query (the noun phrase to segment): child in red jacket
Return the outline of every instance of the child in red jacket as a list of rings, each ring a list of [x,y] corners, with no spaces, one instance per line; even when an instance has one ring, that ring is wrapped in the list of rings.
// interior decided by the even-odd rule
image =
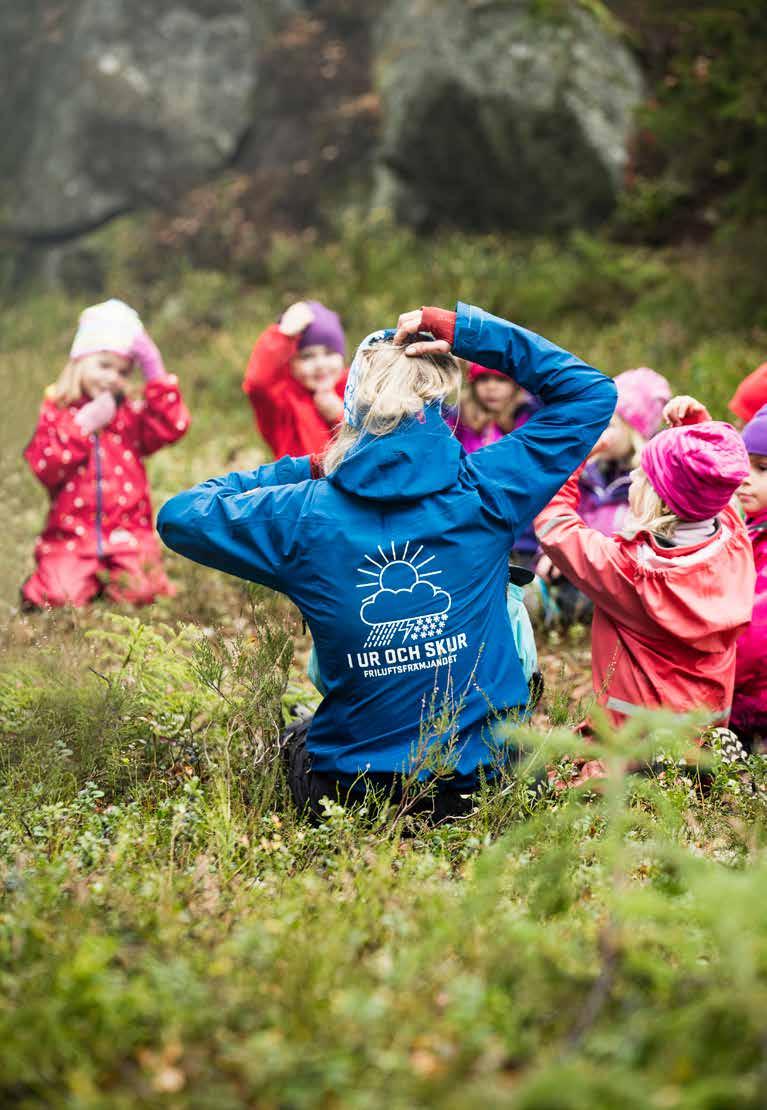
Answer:
[[[181,438],[191,422],[175,376],[166,374],[159,350],[146,332],[137,314],[121,301],[113,299],[83,311],[68,362],[57,382],[46,391],[37,427],[24,454],[32,470],[49,491],[51,504],[45,527],[35,546],[36,570],[21,588],[26,607],[85,605],[101,592],[116,600],[143,605],[172,590],[163,571],[159,546],[154,530],[147,478],[142,458]],[[142,400],[127,401],[122,394],[134,362],[139,366],[145,382]]]
[[[738,433],[728,424],[711,421],[704,407],[691,397],[670,400],[663,414],[672,427],[656,435],[643,448],[639,467],[633,472],[629,498],[630,513],[622,533],[611,538],[587,526],[578,514],[578,474],[573,475],[536,520],[536,530],[544,551],[569,580],[593,600],[592,670],[595,695],[616,724],[642,710],[665,707],[681,713],[705,706],[713,723],[727,724],[732,704],[737,639],[750,619],[754,593],[755,574],[749,538],[731,499],[748,472],[748,456]]]
[[[751,421],[767,401],[767,362],[760,365],[739,384],[728,406],[738,419],[744,423]]]
[[[747,747],[763,749],[767,736],[767,667],[765,663],[765,650],[767,646],[767,405],[764,405],[743,430],[742,437],[749,456],[750,472],[739,491],[739,498],[746,515],[746,523],[753,550],[757,576],[754,606],[751,622],[738,641],[733,705],[731,724]]]
[[[296,302],[288,308],[278,323],[270,326],[256,342],[246,370],[243,387],[251,402],[259,431],[277,458],[287,455],[295,457],[323,453],[334,428],[343,417],[343,396],[347,375],[344,365],[345,339],[339,316],[318,302]]]

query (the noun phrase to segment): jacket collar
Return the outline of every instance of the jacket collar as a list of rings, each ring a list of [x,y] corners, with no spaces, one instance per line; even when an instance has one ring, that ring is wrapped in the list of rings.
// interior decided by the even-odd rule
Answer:
[[[767,530],[767,508],[761,512],[751,517],[747,517],[746,524],[748,531],[751,536],[760,535]]]

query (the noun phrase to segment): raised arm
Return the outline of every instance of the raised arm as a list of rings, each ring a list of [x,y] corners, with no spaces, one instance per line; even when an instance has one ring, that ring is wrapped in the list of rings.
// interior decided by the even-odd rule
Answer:
[[[157,521],[157,531],[167,547],[198,563],[289,593],[290,571],[297,553],[298,517],[306,489],[301,490],[301,482],[310,487],[311,469],[310,460],[308,456],[298,459],[286,457],[250,472],[235,472],[223,477],[211,479],[170,499],[161,509]]]
[[[745,422],[750,421],[756,413],[767,401],[767,362],[765,362],[741,381],[728,405],[729,409],[739,418]]]
[[[177,377],[167,373],[160,351],[148,333],[142,330],[134,341],[130,354],[140,368],[144,381],[144,398],[135,412],[139,430],[142,454],[147,455],[175,442],[185,434],[190,424],[190,415],[182,397]]]
[[[298,336],[290,336],[283,333],[277,324],[273,324],[259,337],[254,346],[246,369],[242,388],[254,405],[269,397],[274,389],[280,384],[286,374],[285,367],[298,351]]]
[[[301,336],[314,319],[314,313],[306,302],[300,301],[291,305],[282,316],[279,323],[269,326],[256,342],[246,369],[243,385],[243,389],[255,407],[270,398],[287,374],[286,366],[297,353]]]
[[[447,343],[457,356],[508,374],[522,387],[541,398],[542,406],[519,430],[472,454],[466,463],[487,510],[517,534],[547,503],[571,473],[582,463],[610,420],[616,401],[615,383],[577,357],[535,333],[459,301],[455,314],[432,308],[422,309],[419,326],[435,335],[434,350],[445,350]],[[430,344],[415,344],[414,353],[422,353]]]
[[[616,615],[625,623],[630,624],[635,615],[640,629],[645,618],[642,598],[637,595],[625,560],[621,558],[619,545],[616,540],[588,527],[578,513],[580,497],[579,479],[582,468],[578,468],[535,520],[536,535],[544,552],[569,581],[603,609]]]

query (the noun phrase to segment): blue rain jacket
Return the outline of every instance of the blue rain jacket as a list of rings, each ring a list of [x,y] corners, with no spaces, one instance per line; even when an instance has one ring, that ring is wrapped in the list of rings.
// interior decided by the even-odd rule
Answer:
[[[382,437],[365,434],[328,479],[311,480],[309,458],[285,458],[254,470],[212,479],[169,500],[158,515],[158,531],[166,545],[195,561],[286,593],[302,611],[315,642],[325,695],[308,733],[314,769],[348,782],[360,773],[397,774],[410,769],[437,736],[450,741],[457,759],[456,783],[472,787],[480,764],[491,775],[498,758],[497,744],[509,733],[497,725],[524,715],[529,692],[506,607],[507,561],[515,540],[583,460],[608,423],[616,402],[615,385],[602,374],[535,333],[459,302],[453,349],[458,356],[509,373],[544,405],[522,428],[467,456],[444,422],[437,404]]]

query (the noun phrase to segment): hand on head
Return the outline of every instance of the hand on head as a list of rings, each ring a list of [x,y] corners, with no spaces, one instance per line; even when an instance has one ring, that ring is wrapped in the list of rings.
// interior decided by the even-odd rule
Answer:
[[[692,396],[686,395],[681,395],[671,399],[665,406],[663,410],[663,418],[670,426],[675,427],[697,423],[710,420],[710,416],[704,405]]]
[[[314,321],[314,314],[310,306],[304,300],[291,304],[281,318],[279,324],[279,330],[285,335],[293,337],[301,334]]]
[[[407,344],[405,352],[408,356],[415,357],[430,354],[449,354],[451,345],[445,340],[423,340],[413,343],[409,341],[411,337],[417,334],[421,329],[423,314],[423,309],[417,309],[399,315],[396,332],[393,341],[394,345],[403,346]]]

